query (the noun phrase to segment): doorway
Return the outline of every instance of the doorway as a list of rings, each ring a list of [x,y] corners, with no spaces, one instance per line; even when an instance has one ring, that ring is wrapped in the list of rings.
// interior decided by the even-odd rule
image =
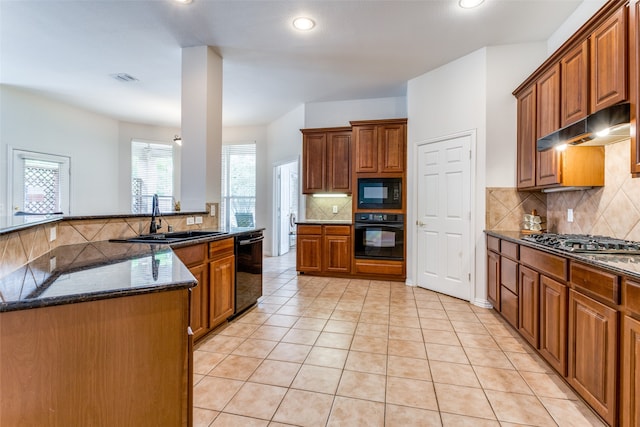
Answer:
[[[277,165],[275,169],[276,181],[276,202],[275,207],[276,227],[275,239],[276,256],[286,255],[295,246],[296,238],[296,223],[299,213],[299,163],[297,159],[283,164]]]
[[[469,301],[472,294],[471,274],[473,263],[471,236],[471,156],[475,138],[475,132],[466,132],[417,144],[417,225],[417,285],[441,293]]]

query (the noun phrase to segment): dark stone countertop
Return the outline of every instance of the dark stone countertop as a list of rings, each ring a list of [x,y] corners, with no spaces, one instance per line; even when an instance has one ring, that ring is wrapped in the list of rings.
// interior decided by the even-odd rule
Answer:
[[[197,285],[197,281],[182,262],[174,253],[172,248],[185,246],[233,237],[264,230],[263,228],[239,228],[226,231],[228,234],[200,238],[169,245],[163,244],[131,243],[103,241],[60,246],[0,279],[0,312],[12,311],[110,298],[193,287]]]
[[[640,255],[614,254],[602,254],[574,253],[549,247],[522,239],[525,235],[517,231],[497,231],[485,230],[486,234],[526,246],[564,257],[607,270],[615,274],[623,275],[640,281]]]
[[[296,224],[305,225],[352,225],[352,221],[348,220],[317,220],[307,219],[305,220],[297,221]]]

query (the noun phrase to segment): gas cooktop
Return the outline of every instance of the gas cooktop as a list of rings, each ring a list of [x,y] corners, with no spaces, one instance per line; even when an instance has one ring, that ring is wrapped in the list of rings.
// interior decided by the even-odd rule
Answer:
[[[619,254],[623,254],[636,255],[640,254],[640,242],[629,241],[605,236],[587,235],[563,234],[544,233],[542,234],[532,234],[523,237],[523,240],[534,242],[549,247],[575,253]]]

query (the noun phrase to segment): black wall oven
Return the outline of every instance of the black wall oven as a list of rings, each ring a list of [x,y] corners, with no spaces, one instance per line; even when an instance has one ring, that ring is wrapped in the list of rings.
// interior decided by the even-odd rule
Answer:
[[[370,213],[358,213],[355,215],[354,228],[355,235],[354,254],[355,258],[370,259],[404,260],[404,215],[400,214]]]
[[[402,209],[402,178],[358,178],[357,209]]]

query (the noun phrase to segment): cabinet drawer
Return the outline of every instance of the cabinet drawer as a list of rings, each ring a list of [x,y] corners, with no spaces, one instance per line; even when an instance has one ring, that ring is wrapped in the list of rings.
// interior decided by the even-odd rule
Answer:
[[[602,297],[607,301],[618,305],[620,301],[619,282],[619,276],[599,270],[580,263],[571,262],[570,269],[570,280],[572,284],[584,290],[593,295]]]
[[[234,238],[230,238],[226,239],[212,242],[209,243],[209,259],[216,259],[234,254]]]
[[[176,255],[187,267],[197,265],[204,263],[206,256],[206,250],[207,246],[206,243],[202,243],[196,245],[178,248],[173,250]]]
[[[324,227],[324,231],[326,235],[340,235],[349,236],[351,233],[351,227],[349,226],[325,225]]]
[[[500,243],[500,252],[501,254],[515,260],[519,259],[518,258],[518,250],[519,246],[518,244],[502,240]]]
[[[567,281],[567,271],[568,261],[567,259],[525,246],[520,246],[520,261],[521,263],[533,268],[546,275],[557,279],[561,281]]]
[[[499,252],[500,250],[500,239],[497,238],[492,236],[487,236],[487,249],[495,252]]]
[[[505,287],[501,285],[501,293],[500,297],[501,301],[501,313],[505,318],[514,328],[518,328],[518,297],[510,291]]]
[[[404,275],[404,263],[401,261],[368,260],[361,259],[356,259],[354,263],[355,273],[370,275],[389,275],[401,277]]]
[[[625,280],[623,288],[623,302],[628,310],[635,315],[640,316],[640,283],[628,280]]]
[[[501,257],[501,267],[500,281],[501,285],[507,288],[516,295],[518,295],[518,288],[517,284],[518,280],[518,265],[516,262],[504,257]]]
[[[322,233],[322,226],[320,225],[302,225],[298,224],[297,229],[297,234],[302,235],[300,234],[313,235],[321,235]]]

